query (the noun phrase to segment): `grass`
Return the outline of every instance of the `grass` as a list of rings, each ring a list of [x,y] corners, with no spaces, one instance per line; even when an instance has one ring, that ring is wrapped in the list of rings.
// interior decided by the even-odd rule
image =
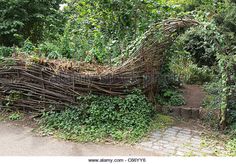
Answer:
[[[163,129],[173,124],[174,123],[174,119],[173,117],[161,114],[156,114],[156,115],[151,124],[149,132],[150,131],[158,129]]]
[[[12,112],[14,113],[10,113],[10,115],[8,117],[9,120],[14,121],[21,120],[23,118],[23,114],[19,112]]]
[[[226,149],[227,149],[229,153],[227,154],[230,156],[236,156],[236,138],[234,138],[230,139],[229,141],[227,141],[226,145]]]
[[[10,112],[8,111],[1,111],[0,114],[0,121],[15,121],[22,120],[24,118],[24,114],[22,112],[18,111],[13,111],[15,112],[11,111]]]
[[[207,148],[211,148],[213,150],[212,153],[215,156],[231,156],[230,154],[230,150],[231,149],[227,148],[227,144],[230,138],[229,139],[229,135],[224,135],[218,132],[214,131],[215,132],[211,131],[213,132],[208,133],[203,136],[202,135],[201,149]]]

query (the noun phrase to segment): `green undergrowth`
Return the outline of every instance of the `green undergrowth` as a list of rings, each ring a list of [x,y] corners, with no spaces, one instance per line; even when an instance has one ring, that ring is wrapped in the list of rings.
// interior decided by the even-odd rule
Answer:
[[[220,109],[221,96],[220,93],[222,90],[222,88],[220,86],[220,82],[219,80],[217,81],[205,84],[204,87],[205,92],[207,93],[205,97],[203,102],[203,106],[204,108],[213,110]]]
[[[236,156],[236,138],[232,138],[234,139],[230,139],[226,144],[226,149],[227,149],[229,153],[227,154],[230,156]]]
[[[13,52],[13,48],[10,47],[0,46],[0,57],[7,57],[11,56]]]
[[[230,125],[226,132],[227,136],[229,137],[225,145],[226,145],[226,148],[228,152],[229,157],[230,156],[236,156],[236,123],[234,123]]]
[[[157,97],[157,101],[160,105],[173,106],[180,106],[185,104],[185,100],[181,92],[177,90],[172,89],[168,89],[160,93]]]
[[[3,110],[1,111],[0,112],[0,121],[15,121],[22,120],[24,117],[24,113],[19,111],[7,111]]]
[[[172,123],[172,119],[170,117],[157,114],[151,104],[147,101],[146,97],[139,92],[137,92],[127,96],[124,98],[119,97],[99,96],[92,95],[84,96],[77,98],[81,105],[74,107],[68,107],[62,111],[54,111],[48,112],[43,114],[40,125],[40,131],[46,134],[53,134],[59,137],[67,140],[71,140],[81,142],[100,142],[109,140],[110,141],[115,141],[133,143],[139,140],[147,134],[151,130],[154,128],[162,128]]]
[[[22,113],[18,112],[14,112],[12,113],[8,116],[8,118],[9,120],[14,121],[21,120],[23,117]]]
[[[153,120],[152,121],[151,125],[150,126],[149,131],[151,131],[157,129],[163,129],[173,124],[174,122],[174,118],[170,116],[161,114],[156,114]]]

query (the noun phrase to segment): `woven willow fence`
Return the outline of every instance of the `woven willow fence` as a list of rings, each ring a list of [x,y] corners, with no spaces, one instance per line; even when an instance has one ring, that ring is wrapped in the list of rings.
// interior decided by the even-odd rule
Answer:
[[[131,93],[136,87],[142,90],[147,94],[150,99],[154,96],[158,86],[157,87],[158,74],[163,63],[164,56],[166,49],[170,46],[181,31],[198,24],[198,23],[192,20],[186,20],[174,19],[172,20],[167,20],[152,26],[142,37],[142,38],[135,41],[128,47],[126,52],[116,59],[117,61],[126,58],[125,62],[121,62],[116,66],[103,66],[67,60],[54,60],[40,59],[20,54],[13,54],[14,57],[1,60],[0,63],[0,93],[1,107],[3,108],[30,109],[36,111],[45,111],[49,105],[62,106],[70,104],[71,105],[75,105],[79,103],[76,98],[84,93],[103,94],[114,96],[121,96]]]

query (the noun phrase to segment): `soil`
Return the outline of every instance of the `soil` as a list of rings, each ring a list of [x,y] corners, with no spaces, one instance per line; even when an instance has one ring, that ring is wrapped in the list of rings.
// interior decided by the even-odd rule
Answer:
[[[203,90],[202,86],[198,85],[184,85],[184,88],[182,89],[183,95],[185,99],[186,103],[183,107],[190,108],[200,108],[202,104],[204,98],[206,94]]]

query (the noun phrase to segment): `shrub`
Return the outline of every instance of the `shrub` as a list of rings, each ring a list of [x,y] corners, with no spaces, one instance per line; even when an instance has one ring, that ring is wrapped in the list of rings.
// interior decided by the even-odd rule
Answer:
[[[30,53],[34,51],[36,47],[35,46],[28,38],[27,40],[25,40],[22,48],[21,49],[23,52]]]
[[[228,114],[229,115],[228,120],[228,122],[230,125],[231,134],[232,132],[236,137],[236,110],[230,110]]]
[[[150,103],[146,100],[145,96],[139,92],[128,95],[124,98],[119,97],[101,96],[90,95],[86,96],[79,97],[78,100],[81,104],[80,106],[72,107],[67,107],[64,111],[60,112],[55,112],[55,111],[46,113],[43,115],[41,124],[44,131],[55,132],[65,139],[69,139],[79,141],[96,141],[105,139],[110,138],[114,140],[122,141],[135,141],[145,135],[149,128],[151,124],[153,118],[155,114],[153,109]]]
[[[222,88],[220,84],[220,83],[219,79],[218,81],[212,82],[204,85],[204,90],[205,90],[207,94],[203,102],[203,107],[209,109],[220,109],[221,97],[220,93],[222,90]]]
[[[204,22],[198,27],[192,28],[183,35],[178,38],[168,51],[169,59],[169,69],[175,74],[182,80],[186,83],[193,84],[202,84],[206,82],[210,82],[213,79],[215,71],[218,72],[215,68],[217,62],[216,57],[218,50],[218,45],[222,38],[222,37],[218,31],[216,25],[212,22],[208,23]]]
[[[62,55],[60,53],[60,49],[56,44],[49,42],[45,42],[40,44],[39,43],[38,48],[42,55],[49,58],[50,59],[57,59],[62,58]]]
[[[196,64],[195,66],[194,64],[189,66],[189,74],[185,74],[185,82],[189,84],[200,84],[200,85],[210,81],[212,80],[214,76],[213,71],[209,68],[205,66],[206,67],[201,67],[201,68],[196,66]]]
[[[181,93],[175,90],[166,90],[157,97],[157,100],[160,105],[180,106],[185,104],[185,101],[183,95],[181,95]]]
[[[186,50],[194,60],[194,64],[195,62],[199,67],[206,66],[212,66],[216,64],[216,54],[218,50],[218,45],[221,41],[222,37],[217,28],[216,24],[213,22],[204,22],[198,27],[190,29],[192,30],[187,31],[183,39],[184,43],[184,50]]]
[[[13,52],[13,48],[9,47],[1,46],[0,49],[0,57],[7,57],[11,56]]]

